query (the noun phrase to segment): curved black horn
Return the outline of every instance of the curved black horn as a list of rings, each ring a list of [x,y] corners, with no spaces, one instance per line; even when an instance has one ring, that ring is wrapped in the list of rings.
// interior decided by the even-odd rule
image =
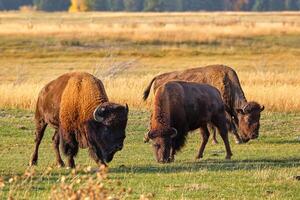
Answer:
[[[144,136],[144,143],[148,143],[150,139],[149,136],[150,131],[148,131]]]
[[[260,113],[261,112],[265,109],[264,105],[262,105],[260,109]]]
[[[171,138],[175,138],[176,137],[178,132],[177,131],[176,129],[172,127],[172,129],[174,132],[171,136]]]
[[[127,102],[125,105],[125,109],[128,114],[129,109],[128,106]]]

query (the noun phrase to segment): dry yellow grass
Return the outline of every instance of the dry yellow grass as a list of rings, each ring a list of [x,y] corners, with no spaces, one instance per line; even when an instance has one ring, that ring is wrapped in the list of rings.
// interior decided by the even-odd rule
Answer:
[[[46,35],[86,37],[95,37],[116,40],[114,39],[135,41],[142,42],[152,41],[175,42],[191,41],[195,42],[212,41],[223,38],[250,37],[267,35],[300,34],[300,13],[296,12],[274,13],[238,13],[234,12],[196,13],[101,13],[74,13],[72,14],[56,13],[55,16],[41,13],[12,13],[4,13],[0,14],[1,19],[0,30],[0,35]],[[48,20],[46,24],[44,20]]]
[[[290,112],[300,112],[300,80],[297,78],[300,77],[300,69],[298,72],[293,74],[287,73],[279,74],[278,76],[274,75],[270,72],[263,73],[259,72],[258,73],[250,72],[240,72],[239,74],[245,94],[248,100],[253,100],[257,101],[265,106],[267,110],[271,111]],[[142,97],[143,91],[149,83],[152,78],[155,74],[151,74],[144,76],[136,76],[116,77],[109,79],[104,79],[104,84],[110,99],[112,101],[124,104],[128,103],[130,107],[141,108],[141,109],[145,108],[149,109],[152,102],[152,94],[147,102],[142,102]],[[45,83],[34,83],[27,82],[16,85],[9,83],[0,84],[0,97],[1,95],[0,107],[5,108],[11,108],[34,109],[39,90],[43,87]]]
[[[108,94],[111,100],[122,104],[127,103],[132,107],[139,108],[149,108],[151,104],[151,98],[146,102],[142,102],[142,92],[152,78],[159,73],[189,68],[195,66],[203,66],[211,64],[225,64],[231,66],[237,71],[248,100],[254,100],[265,105],[267,110],[296,112],[300,112],[300,70],[299,49],[295,43],[299,41],[295,36],[290,43],[280,39],[281,44],[254,46],[246,50],[248,43],[243,44],[242,47],[232,45],[228,43],[222,44],[224,38],[238,39],[243,38],[252,38],[258,36],[280,36],[277,38],[300,34],[300,12],[270,13],[237,13],[233,12],[223,13],[131,13],[57,13],[51,14],[38,12],[34,13],[1,12],[0,17],[0,36],[14,38],[10,41],[0,40],[4,55],[0,57],[0,108],[13,108],[34,109],[39,90],[49,81],[66,72],[76,70],[87,71],[97,73],[92,69],[96,62],[99,66],[99,59],[87,54],[78,59],[79,53],[90,53],[99,51],[103,48],[117,49],[116,52],[121,51],[126,52],[115,56],[117,62],[129,62],[133,59],[139,60],[138,66],[128,69],[124,68],[120,74],[117,69],[117,76],[103,79]],[[114,42],[120,40],[144,42],[156,41],[169,42],[199,42],[220,40],[221,46],[211,46],[199,47],[168,45],[159,43],[152,47],[156,43],[143,44],[138,47],[134,46],[130,50],[132,54],[126,55],[127,47],[119,46],[110,47],[105,43],[104,47],[81,43],[85,38],[110,39]],[[62,38],[71,39],[77,38],[74,45],[55,44],[52,39]],[[42,48],[30,40],[40,38],[44,42],[45,36],[50,37],[43,45],[49,44],[54,46]],[[70,53],[66,56],[53,56],[52,53],[64,53],[65,49]],[[117,63],[110,63],[105,68],[109,68]],[[158,53],[158,57],[152,56],[151,52]],[[41,56],[37,58],[33,57],[35,52]],[[164,54],[160,52],[171,52],[175,53]],[[73,58],[69,54],[76,53]],[[100,60],[101,67],[104,61]],[[146,52],[146,56],[140,56]],[[15,53],[19,56],[13,57]],[[262,52],[261,56],[257,51]],[[181,53],[188,53],[181,56]],[[23,35],[27,35],[24,40]],[[197,54],[193,55],[194,50]]]

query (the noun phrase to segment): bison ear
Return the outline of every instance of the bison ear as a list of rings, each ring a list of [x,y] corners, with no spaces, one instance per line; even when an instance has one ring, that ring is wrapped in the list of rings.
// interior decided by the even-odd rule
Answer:
[[[261,112],[266,108],[263,106],[261,106],[260,111]]]
[[[243,115],[246,113],[242,110],[244,109],[236,109],[236,112],[240,114],[244,114]]]
[[[104,119],[104,117],[103,117],[106,110],[105,107],[98,106],[94,111],[93,114],[94,120],[98,122],[102,122]]]
[[[176,129],[172,127],[172,129],[171,138],[175,138],[177,135],[177,130]]]

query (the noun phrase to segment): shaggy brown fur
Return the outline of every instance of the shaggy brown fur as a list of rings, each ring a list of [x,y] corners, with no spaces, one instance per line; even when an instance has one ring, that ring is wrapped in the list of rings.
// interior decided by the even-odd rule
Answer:
[[[202,158],[204,149],[208,139],[209,135],[207,128],[207,123],[212,123],[217,127],[225,144],[227,154],[226,158],[230,159],[231,155],[232,155],[228,141],[225,114],[224,105],[218,90],[210,85],[179,81],[171,81],[157,88],[155,94],[150,125],[150,130],[146,136],[146,141],[151,138],[154,142],[154,151],[158,162],[169,162],[173,160],[176,153],[184,145],[187,134],[190,131],[200,128],[203,139],[197,158]]]
[[[77,154],[79,146],[82,148],[89,148],[90,153],[96,162],[109,162],[113,157],[114,153],[122,148],[125,135],[125,129],[127,121],[128,108],[118,104],[110,103],[107,96],[102,82],[91,74],[79,72],[65,74],[47,84],[41,91],[38,98],[35,115],[36,129],[36,143],[35,150],[30,163],[32,165],[37,164],[39,146],[44,134],[45,129],[49,123],[55,130],[53,138],[53,143],[56,154],[57,161],[59,166],[65,166],[60,154],[59,149],[60,140],[64,152],[69,158],[68,162],[70,167],[74,167],[75,163],[73,158]],[[94,111],[98,117],[101,121],[96,120],[93,115]],[[113,128],[114,134],[110,133]]]
[[[262,111],[264,109],[258,103],[254,102],[247,102],[243,91],[240,84],[238,77],[236,73],[232,68],[222,65],[211,65],[211,66],[189,69],[183,71],[179,71],[161,74],[153,78],[148,86],[144,92],[144,99],[145,101],[148,97],[151,89],[152,83],[154,92],[156,91],[158,87],[171,80],[181,80],[200,83],[204,83],[209,84],[217,88],[220,92],[223,100],[228,109],[226,110],[234,120],[230,122],[237,140],[239,140],[239,137],[237,133],[236,126],[237,124],[240,130],[242,138],[245,142],[258,136],[258,131],[257,126],[248,129],[248,132],[242,132],[246,130],[246,129],[241,130],[241,126],[246,126],[250,127],[250,125],[243,121],[239,121],[238,115],[243,113],[237,111],[249,106],[258,108],[258,111]],[[259,127],[259,120],[260,115],[253,114],[257,118],[253,120],[255,121]],[[251,115],[251,112],[247,112],[247,115]],[[230,121],[231,118],[227,119]]]

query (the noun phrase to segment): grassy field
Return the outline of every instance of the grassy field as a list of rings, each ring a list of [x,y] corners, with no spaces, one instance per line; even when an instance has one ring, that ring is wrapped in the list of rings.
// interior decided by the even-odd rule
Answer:
[[[143,14],[137,13],[35,13],[1,12],[0,17],[0,185],[0,198],[14,197],[14,199],[46,199],[60,189],[64,191],[87,187],[89,191],[99,191],[126,199],[225,199],[300,199],[299,182],[294,177],[300,175],[300,128],[300,13],[295,12],[275,13],[150,13]],[[187,145],[172,164],[164,165],[156,164],[150,145],[143,144],[142,140],[149,123],[151,97],[148,102],[142,102],[142,92],[152,77],[160,73],[210,64],[224,64],[232,67],[237,71],[247,98],[265,105],[266,109],[263,113],[260,139],[247,144],[237,145],[231,140],[234,157],[231,161],[225,161],[224,144],[208,145],[202,162],[193,160],[201,142],[198,132],[190,134]],[[63,73],[71,71],[87,71],[102,79],[110,99],[123,104],[128,103],[130,107],[130,114],[124,150],[118,153],[109,167],[108,179],[103,180],[106,190],[96,184],[98,174],[89,170],[96,167],[85,150],[81,150],[76,161],[80,166],[76,174],[67,169],[59,169],[55,167],[51,139],[53,130],[48,129],[40,149],[39,166],[33,169],[27,169],[28,162],[33,149],[34,139],[33,112],[39,90],[48,82]],[[93,189],[91,185],[99,187]]]
[[[110,181],[105,182],[105,186],[115,188],[113,194],[117,194],[124,187],[127,194],[123,197],[129,199],[137,199],[142,195],[159,199],[288,199],[299,199],[300,194],[299,183],[294,177],[300,174],[300,160],[299,156],[300,146],[300,137],[299,132],[300,114],[264,113],[262,121],[260,140],[252,141],[248,144],[236,145],[231,134],[231,144],[234,156],[231,161],[225,160],[225,152],[223,143],[216,145],[208,144],[203,161],[194,161],[200,142],[200,135],[196,132],[190,134],[185,148],[178,154],[174,163],[165,165],[157,164],[152,153],[152,146],[143,143],[143,136],[146,131],[148,124],[149,113],[135,110],[131,110],[130,115],[124,149],[118,153],[110,165],[108,174]],[[1,151],[0,174],[6,182],[1,194],[5,199],[9,193],[17,199],[47,199],[52,187],[60,184],[62,176],[66,177],[66,184],[80,178],[84,180],[84,176],[94,177],[95,173],[83,172],[89,166],[96,168],[95,163],[88,157],[88,153],[84,150],[80,151],[76,161],[80,166],[81,172],[72,176],[71,170],[55,168],[54,153],[52,149],[51,140],[53,130],[49,129],[46,133],[40,149],[40,156],[39,165],[35,169],[35,174],[26,179],[24,176],[33,147],[33,135],[34,127],[32,122],[33,112],[17,110],[0,110]],[[10,178],[19,177],[16,181],[9,183]],[[81,187],[85,184],[83,180]],[[48,170],[50,165],[52,169]]]

